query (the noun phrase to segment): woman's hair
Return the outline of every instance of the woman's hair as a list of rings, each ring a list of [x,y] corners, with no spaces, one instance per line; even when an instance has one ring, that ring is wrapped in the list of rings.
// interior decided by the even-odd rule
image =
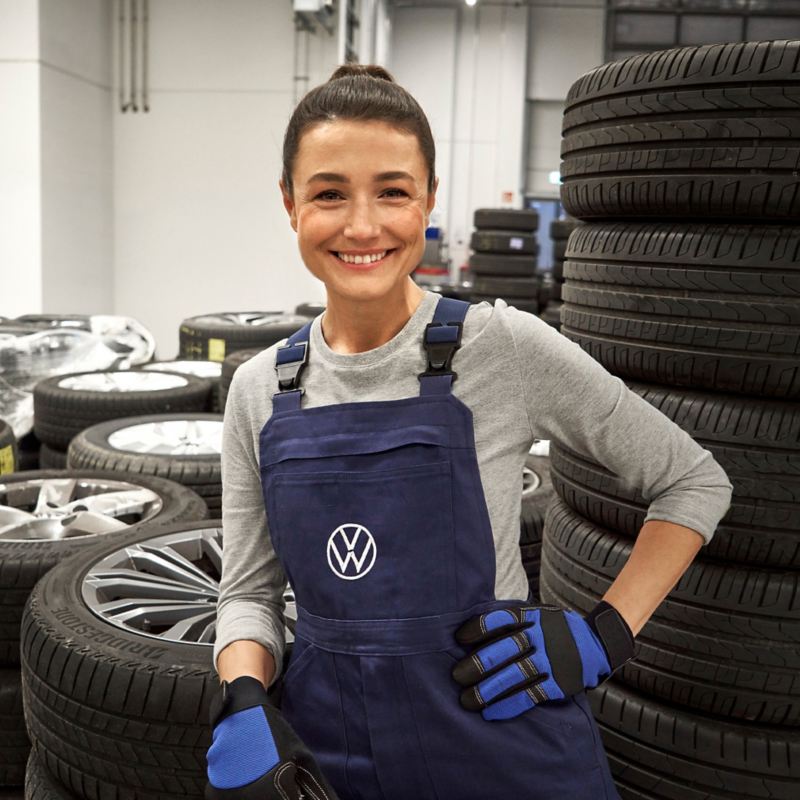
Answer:
[[[295,109],[286,130],[283,147],[283,182],[288,192],[293,193],[292,171],[302,135],[313,125],[337,119],[386,122],[400,130],[416,135],[428,171],[428,192],[433,190],[435,178],[435,147],[429,124],[424,112],[408,91],[397,84],[391,74],[382,67],[374,65],[347,64],[337,68],[327,82],[307,93]]]

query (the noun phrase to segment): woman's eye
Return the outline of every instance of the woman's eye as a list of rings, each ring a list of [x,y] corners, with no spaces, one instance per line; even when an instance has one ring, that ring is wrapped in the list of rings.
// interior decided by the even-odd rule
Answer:
[[[326,201],[331,201],[340,199],[341,197],[339,193],[333,190],[327,190],[318,194],[315,199]]]
[[[387,190],[383,193],[391,197],[406,197],[407,193],[403,190],[398,188],[392,188]]]

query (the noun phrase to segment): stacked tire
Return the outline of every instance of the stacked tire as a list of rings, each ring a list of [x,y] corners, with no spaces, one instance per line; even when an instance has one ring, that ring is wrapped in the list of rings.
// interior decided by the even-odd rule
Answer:
[[[474,220],[475,229],[471,238],[472,253],[469,264],[473,279],[471,298],[473,302],[488,301],[493,304],[496,298],[501,298],[520,310],[536,314],[539,310],[541,278],[537,270],[537,258],[539,247],[536,233],[539,219],[537,211],[529,210],[495,209],[480,209],[475,211]]]
[[[732,504],[714,536],[637,637],[638,657],[590,695],[621,796],[638,800],[699,797],[708,800],[795,797],[800,780],[800,225],[800,147],[800,42],[786,41],[692,47],[638,56],[597,68],[577,81],[569,93],[564,118],[562,197],[566,211],[585,222],[571,234],[566,250],[561,331],[709,450],[727,473],[734,487]],[[548,512],[542,552],[541,593],[544,599],[586,611],[602,597],[625,563],[649,503],[623,479],[583,456],[552,443],[552,481],[560,499]]]
[[[0,476],[0,787],[23,785],[30,744],[24,719],[20,671],[20,630],[24,607],[36,583],[54,567],[74,555],[79,559],[90,548],[101,541],[121,546],[134,536],[138,525],[146,523],[155,527],[173,522],[201,520],[207,512],[201,499],[194,493],[171,482],[142,476],[61,470],[21,472]]]
[[[550,235],[553,242],[552,265],[552,284],[548,303],[541,313],[541,318],[559,331],[561,323],[562,292],[564,281],[563,267],[567,242],[577,223],[574,219],[558,219],[550,223]]]
[[[222,312],[189,317],[181,323],[179,331],[179,359],[221,361],[228,355],[239,350],[256,348],[264,349],[291,335],[308,322],[309,316],[293,313],[261,311],[248,312]],[[312,312],[310,308],[305,310],[306,314]]]
[[[210,379],[172,372],[128,371],[103,371],[55,376],[39,382],[34,389],[34,432],[41,445],[39,456],[40,466],[45,469],[61,469],[66,467],[68,446],[73,438],[87,428],[99,422],[135,415],[184,411],[188,412],[205,411],[210,402],[212,383]]]
[[[10,425],[5,421],[0,418],[0,476],[5,474],[14,472],[17,467],[18,458],[16,438]]]

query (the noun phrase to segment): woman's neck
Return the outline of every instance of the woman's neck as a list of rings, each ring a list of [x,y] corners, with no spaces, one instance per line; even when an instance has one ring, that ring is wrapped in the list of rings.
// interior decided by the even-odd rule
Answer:
[[[354,354],[374,349],[388,342],[403,328],[419,306],[425,293],[409,278],[395,293],[377,299],[359,300],[328,294],[328,303],[321,321],[323,337],[332,351],[341,354]]]

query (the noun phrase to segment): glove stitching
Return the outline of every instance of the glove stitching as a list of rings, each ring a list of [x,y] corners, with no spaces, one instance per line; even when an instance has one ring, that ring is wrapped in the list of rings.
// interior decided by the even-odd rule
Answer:
[[[478,670],[479,675],[483,675],[485,671],[481,662],[476,653],[472,654],[472,658]]]
[[[292,764],[291,762],[287,762],[279,767],[274,777],[273,781],[275,786],[280,794],[284,800],[290,800],[289,796],[283,789],[279,782],[281,776],[287,769],[291,768]]]
[[[547,701],[549,698],[544,690],[539,683],[527,688],[527,692],[529,696],[535,703]],[[532,679],[539,675],[538,669],[535,666],[529,659],[524,659],[520,664],[524,675],[528,678]]]
[[[526,652],[529,648],[529,644],[530,644],[524,631],[523,631],[514,635],[512,639],[517,645],[521,653]]]
[[[302,771],[307,774],[309,779],[314,783],[316,787],[321,793],[325,800],[330,800],[323,787],[318,782],[313,774],[303,766],[297,765],[297,769]],[[310,786],[305,786],[306,790],[310,793],[315,800],[320,800],[320,795],[316,794]]]

